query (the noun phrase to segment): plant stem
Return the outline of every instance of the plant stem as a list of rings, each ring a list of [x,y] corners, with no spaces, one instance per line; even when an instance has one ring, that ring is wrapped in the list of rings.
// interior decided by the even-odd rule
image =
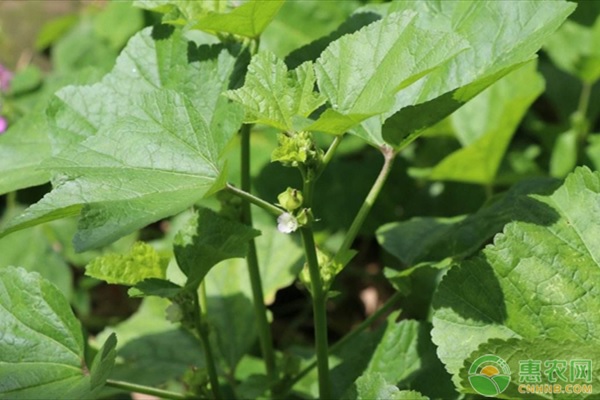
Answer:
[[[327,316],[326,313],[326,294],[323,289],[323,285],[320,273],[312,229],[306,225],[300,229],[311,280],[311,287],[313,302],[313,311],[315,338],[315,342],[318,372],[319,394],[319,399],[331,399],[328,356]]]
[[[365,220],[371,210],[373,205],[379,194],[391,171],[396,154],[389,146],[385,145],[381,147],[381,151],[384,157],[384,163],[377,178],[366,197],[348,231],[335,257],[338,261],[344,258],[344,254],[349,250]]]
[[[368,328],[369,326],[392,308],[398,300],[400,300],[403,296],[402,292],[397,292],[389,298],[381,307],[357,326],[354,330],[347,334],[341,339],[329,348],[329,354],[333,353],[342,347],[346,343]],[[317,366],[317,361],[314,360],[296,375],[288,385],[288,390],[290,389],[313,369]]]
[[[324,289],[319,266],[311,223],[309,224],[300,228],[300,231],[311,282],[311,289],[313,305],[313,317],[314,323],[315,345],[317,360],[319,391],[319,399],[331,399],[331,385],[329,373],[327,316],[326,311],[327,294]],[[310,178],[310,174],[303,174],[304,181],[303,188],[304,199],[303,206],[310,209],[312,205],[314,184],[314,180]]]
[[[125,390],[129,392],[140,393],[158,397],[165,399],[181,400],[200,399],[197,397],[191,397],[187,395],[146,386],[127,382],[108,379],[105,384],[106,386],[115,388]]]
[[[246,258],[253,297],[254,306],[257,323],[260,345],[266,368],[267,376],[271,387],[273,387],[276,381],[275,356],[272,341],[272,337],[269,324],[267,317],[267,310],[264,301],[264,297],[260,273],[255,240],[250,239],[248,253]],[[250,163],[250,139],[251,125],[245,123],[241,129],[241,190],[249,194],[251,190]],[[245,224],[252,226],[252,218],[249,198],[245,197],[242,206],[242,219]]]
[[[206,315],[206,311],[202,307],[199,299],[198,290],[194,290],[194,307],[198,311],[195,316],[195,327],[200,337],[203,347],[206,365],[212,392],[215,399],[222,399],[219,386],[218,376],[212,351],[210,344],[208,327],[206,323],[203,319]],[[203,290],[203,283],[199,289],[199,290]]]
[[[334,154],[342,140],[344,135],[339,135],[334,137],[334,139],[324,156],[323,155],[322,163],[317,173],[317,177],[321,175],[321,174],[330,162],[333,157]]]
[[[578,104],[577,112],[581,113],[582,117],[586,117],[587,112],[592,89],[592,84],[584,82],[582,88]]]
[[[227,183],[226,190],[251,203],[263,209],[271,214],[276,217],[280,216],[284,211],[272,204],[262,199],[236,187]]]

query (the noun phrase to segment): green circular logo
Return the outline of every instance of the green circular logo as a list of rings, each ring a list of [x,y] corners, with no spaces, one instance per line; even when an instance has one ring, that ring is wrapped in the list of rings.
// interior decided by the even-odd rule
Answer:
[[[509,385],[511,378],[511,372],[509,367],[505,360],[497,356],[488,354],[477,358],[472,364],[469,370],[469,381],[474,390],[480,394],[487,397],[493,397],[503,392]]]

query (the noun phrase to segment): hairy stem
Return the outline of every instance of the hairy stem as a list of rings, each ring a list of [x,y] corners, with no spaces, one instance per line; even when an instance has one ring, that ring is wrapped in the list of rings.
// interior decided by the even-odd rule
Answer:
[[[272,341],[272,337],[269,324],[267,317],[267,310],[264,301],[264,294],[260,274],[255,239],[249,240],[249,248],[247,256],[247,263],[252,292],[260,344],[266,368],[267,376],[271,387],[276,383],[276,373],[275,356]],[[241,190],[249,194],[251,190],[250,161],[250,137],[251,125],[246,124],[241,127]],[[252,226],[252,219],[250,201],[246,196],[243,200],[242,211],[242,219],[245,224]]]
[[[268,202],[241,189],[235,187],[227,183],[226,190],[242,199],[247,201],[263,209],[271,214],[276,217],[280,216],[285,211]]]
[[[215,399],[223,399],[223,398],[220,392],[218,377],[214,358],[210,344],[208,327],[205,321],[206,314],[206,310],[202,307],[199,299],[198,290],[194,291],[194,297],[195,309],[198,311],[195,316],[195,327],[200,337],[204,352],[206,365],[212,392]],[[204,290],[202,283],[200,289],[200,292]]]
[[[124,390],[129,392],[145,394],[158,397],[165,399],[182,400],[202,400],[197,397],[192,397],[182,394],[174,392],[159,389],[142,385],[127,382],[108,379],[105,384],[106,386]]]

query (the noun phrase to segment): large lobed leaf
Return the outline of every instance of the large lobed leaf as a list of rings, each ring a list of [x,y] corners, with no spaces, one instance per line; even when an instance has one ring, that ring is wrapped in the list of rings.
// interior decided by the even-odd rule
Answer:
[[[94,398],[106,380],[114,364],[116,340],[114,335],[109,336],[88,370],[84,357],[84,340],[79,323],[73,314],[68,302],[58,289],[35,273],[30,273],[21,268],[7,267],[0,269],[0,319],[2,323],[2,334],[0,338],[0,399],[20,399],[51,398],[71,399]]]
[[[81,214],[79,230],[74,239],[75,246],[80,250],[105,245],[152,222],[184,210],[204,195],[220,187],[220,166],[218,160],[220,151],[205,122],[188,99],[172,91],[161,91],[142,96],[138,103],[137,119],[133,116],[118,121],[78,144],[68,148],[48,163],[48,167],[65,174],[63,181],[56,184],[53,191],[5,226],[3,235],[22,228],[69,215]]]
[[[449,115],[475,96],[501,78],[533,58],[547,37],[558,28],[575,7],[572,3],[561,1],[540,1],[528,0],[511,2],[503,1],[474,1],[413,0],[395,2],[390,5],[370,7],[366,10],[384,15],[402,10],[417,12],[416,26],[425,30],[442,30],[458,35],[468,42],[468,49],[461,52],[439,68],[397,94],[394,105],[382,115],[369,119],[353,132],[376,146],[385,142],[399,149],[404,147],[419,136],[423,130]],[[429,50],[423,47],[421,51]]]
[[[443,65],[467,48],[467,44],[458,34],[432,29],[424,30],[417,25],[417,13],[408,11],[390,14],[352,34],[343,36],[328,46],[315,63],[315,69],[320,91],[326,95],[332,106],[309,129],[339,134],[371,116],[383,113],[392,107],[396,93]]]
[[[479,257],[462,263],[449,271],[442,281],[434,297],[433,340],[438,346],[438,355],[459,386],[458,374],[467,358],[483,344],[492,339],[508,340],[514,338],[524,340],[522,351],[531,351],[526,341],[544,340],[549,344],[570,341],[576,344],[568,344],[570,353],[576,356],[579,346],[585,343],[600,344],[600,317],[596,311],[600,306],[600,293],[598,288],[600,279],[600,247],[597,239],[600,234],[600,174],[585,168],[577,168],[553,194],[545,196],[532,196],[536,201],[528,206],[529,220],[509,223],[502,234],[496,236],[493,245],[486,248]]]
[[[104,245],[157,220],[180,212],[204,196],[222,187],[222,163],[218,160],[224,148],[241,123],[241,110],[219,95],[230,83],[235,66],[235,58],[222,46],[197,46],[181,37],[181,33],[163,28],[152,30],[146,29],[132,39],[120,57],[114,70],[99,83],[91,86],[74,86],[61,90],[48,110],[54,125],[53,144],[56,156],[44,165],[55,173],[54,190],[5,227],[0,236],[29,226],[70,215],[81,214],[79,229],[74,241],[78,251]]]

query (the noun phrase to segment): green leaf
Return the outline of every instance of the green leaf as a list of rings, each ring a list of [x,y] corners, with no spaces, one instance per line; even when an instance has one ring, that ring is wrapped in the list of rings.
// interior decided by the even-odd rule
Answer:
[[[115,334],[119,337],[118,352],[119,359],[112,372],[111,379],[121,380],[151,386],[160,386],[172,380],[180,381],[189,368],[204,368],[204,359],[200,342],[190,334],[182,329],[178,329],[170,322],[165,319],[165,310],[170,302],[156,297],[148,297],[143,300],[139,309],[128,319],[112,327],[108,327],[98,335],[97,340],[101,341]],[[108,388],[102,394],[111,393]]]
[[[55,155],[70,144],[79,142],[120,119],[137,115],[140,96],[161,89],[172,89],[186,95],[214,133],[214,139],[223,145],[239,127],[242,117],[240,108],[221,96],[222,91],[228,88],[235,66],[236,58],[229,53],[236,51],[221,45],[197,45],[185,39],[180,31],[167,26],[159,26],[145,29],[132,38],[117,60],[114,69],[97,84],[86,86],[70,86],[57,92],[47,111],[50,118],[52,146]]]
[[[582,391],[600,384],[600,369],[596,361],[600,355],[597,341],[580,341],[568,339],[557,341],[542,337],[529,340],[512,339],[505,341],[493,339],[483,344],[465,360],[464,366],[460,372],[461,384],[464,391],[476,394],[468,379],[480,371],[476,369],[470,374],[471,367],[478,358],[485,355],[494,355],[505,361],[510,371],[510,381],[506,389],[500,394],[494,397],[510,399],[520,398],[545,399],[572,399],[597,398],[597,389],[593,390],[594,394]],[[563,390],[559,393],[546,393],[538,390],[537,394],[526,392],[528,385],[530,390],[535,389],[536,383],[526,381],[527,378],[534,378],[539,377],[537,385],[542,388],[546,385],[561,384]],[[564,390],[568,384],[572,385],[569,389],[581,389],[582,393],[569,393]],[[554,363],[558,361],[558,373],[550,371]],[[588,367],[589,376],[577,376]],[[575,365],[579,360],[579,370]],[[539,368],[536,374],[536,363]]]
[[[78,20],[77,15],[70,14],[53,19],[47,22],[45,22],[36,38],[35,45],[36,50],[41,51],[47,48],[58,40],[76,24]]]
[[[456,34],[433,29],[427,30],[420,29],[417,25],[417,14],[413,12],[392,13],[352,34],[344,36],[327,47],[315,64],[315,69],[320,91],[326,95],[332,108],[327,110],[309,129],[339,134],[371,116],[386,112],[393,106],[396,93],[443,65],[460,52],[466,49],[466,43]]]
[[[249,0],[240,5],[230,2],[214,2],[182,0],[136,0],[133,5],[165,14],[162,22],[178,25],[186,25],[192,29],[199,29],[216,35],[226,33],[253,38],[257,38],[273,19],[283,4],[284,0]],[[224,7],[228,12],[223,12]]]
[[[562,133],[558,137],[552,150],[550,162],[550,175],[552,176],[561,178],[572,172],[577,164],[578,150],[578,133],[576,129],[571,129]]]
[[[53,240],[49,227],[45,226],[39,226],[30,230],[19,232],[0,240],[0,268],[11,266],[15,266],[22,267],[31,272],[36,272],[56,286],[63,294],[67,299],[71,299],[73,288],[73,284],[72,273],[70,267],[57,250],[57,241]],[[3,217],[0,224],[23,210],[19,208],[6,213]]]
[[[93,363],[90,372],[85,365],[84,354],[84,341],[79,323],[73,314],[68,302],[54,286],[35,273],[30,273],[21,268],[8,267],[0,269],[0,318],[3,322],[3,334],[0,338],[0,399],[62,398],[93,398],[97,390],[101,388],[114,363],[114,347],[116,343],[114,336],[109,338]]]
[[[132,7],[132,1],[110,1],[102,11],[95,16],[93,23],[94,32],[97,37],[108,41],[113,49],[119,51],[135,33],[144,27],[143,11]]]
[[[590,341],[598,340],[600,318],[595,311],[600,305],[600,296],[595,284],[600,278],[600,248],[596,239],[600,233],[600,174],[585,168],[577,168],[552,195],[534,197],[537,201],[527,209],[529,218],[525,221],[511,222],[478,257],[464,262],[449,271],[441,282],[434,298],[434,309],[432,339],[438,346],[438,355],[458,384],[457,375],[467,357],[483,343],[493,338],[505,340],[512,338],[531,340],[539,338],[560,342],[567,340]]]
[[[250,0],[226,13],[218,13],[210,12],[201,18],[193,27],[216,34],[222,32],[253,38],[257,38],[261,34],[278,12],[284,3],[284,0],[272,0],[268,1],[260,0]]]
[[[2,236],[16,230],[66,216],[81,214],[79,230],[74,239],[75,246],[79,251],[105,245],[150,223],[182,211],[204,196],[223,187],[219,158],[224,140],[216,139],[191,101],[175,92],[163,90],[130,99],[137,104],[137,112],[101,129],[97,134],[74,146],[68,148],[55,158],[49,161],[46,166],[62,173],[61,182],[56,182],[54,190],[20,216],[10,222],[0,234]]]
[[[45,131],[46,126],[44,113],[31,113],[27,118],[22,118],[9,128],[5,133],[0,136],[0,171],[0,194],[8,193],[23,188],[39,185],[48,181],[50,177],[50,172],[39,169],[40,163],[50,155],[51,151],[49,139]]]
[[[82,17],[76,25],[71,29],[59,40],[54,45],[51,49],[53,63],[55,70],[66,74],[74,72],[86,67],[94,67],[105,72],[109,71],[113,65],[118,53],[118,49],[112,48],[108,42],[97,36],[94,30],[94,20],[89,15]]]
[[[236,221],[231,220],[220,216],[212,210],[205,208],[200,208],[191,219],[188,225],[179,233],[174,242],[175,257],[180,268],[188,277],[188,285],[195,287],[201,282],[212,267],[224,260],[232,258],[243,258],[247,255],[249,241],[260,234],[260,232]]]
[[[544,48],[556,66],[569,73],[576,76],[584,82],[592,84],[600,78],[600,50],[597,45],[600,38],[600,18],[598,18],[592,27],[586,27],[578,24],[572,21],[566,21],[557,32],[546,41]]]
[[[266,124],[290,132],[296,131],[297,120],[300,122],[326,101],[324,96],[314,92],[315,74],[310,62],[304,63],[294,70],[288,71],[283,61],[269,52],[262,52],[253,58],[249,66],[243,87],[226,93],[227,97],[243,105],[246,111],[245,122]]]
[[[434,180],[449,180],[489,185],[494,182],[500,163],[511,140],[521,120],[532,103],[542,92],[544,88],[544,80],[537,71],[537,62],[531,62],[502,78],[454,113],[450,118],[460,142],[464,147],[449,155],[433,168],[428,178]]]
[[[520,182],[505,193],[497,196],[492,202],[471,215],[448,218],[418,217],[406,221],[387,224],[379,228],[376,233],[378,242],[388,252],[410,267],[417,266],[421,263],[432,263],[440,262],[447,258],[458,260],[472,255],[478,250],[496,234],[508,223],[515,220],[530,221],[530,211],[538,203],[529,196],[535,194],[539,195],[550,194],[558,187],[559,181],[552,179],[539,178]]]
[[[379,122],[366,127],[368,135],[364,132],[359,134],[377,145],[384,141],[398,149],[404,147],[419,136],[422,131],[450,114],[493,83],[533,58],[547,37],[557,29],[574,8],[575,4],[559,1],[546,1],[528,0],[516,2],[466,2],[437,0],[433,1],[400,1],[390,5],[389,12],[400,10],[411,10],[419,12],[416,24],[420,29],[444,29],[460,36],[467,40],[470,47],[417,83],[398,94],[395,105]],[[381,131],[378,127],[384,119],[393,114]]]
[[[165,278],[169,260],[161,257],[153,247],[143,242],[136,242],[130,250],[128,254],[107,254],[95,259],[86,266],[86,275],[112,284],[133,285],[146,279],[151,278]]]

